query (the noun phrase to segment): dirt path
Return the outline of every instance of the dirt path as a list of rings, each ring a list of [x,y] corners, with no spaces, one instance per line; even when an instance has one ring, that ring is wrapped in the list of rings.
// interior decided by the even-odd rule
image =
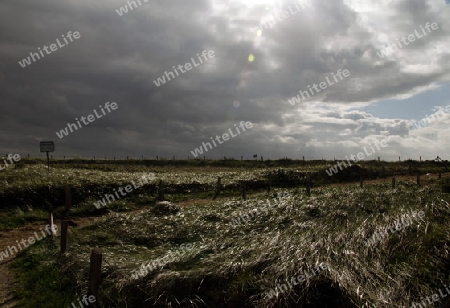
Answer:
[[[36,238],[35,231],[39,239],[43,237],[41,230],[45,230],[47,223],[41,222],[34,223],[31,223],[19,228],[9,231],[0,232],[0,253],[6,250],[8,251],[8,256],[7,258],[3,255],[0,262],[0,308],[14,308],[17,304],[13,298],[12,289],[14,281],[14,272],[9,268],[12,260],[16,259],[16,254],[13,248],[13,254],[9,254],[8,246],[10,247],[15,246],[20,253],[20,250],[16,241],[20,242],[20,241],[29,239],[31,237]],[[72,220],[80,227],[91,224],[103,217],[87,217],[85,218],[73,218]],[[59,231],[60,229],[60,221],[55,221]]]
[[[15,246],[18,251],[20,250],[16,241],[28,240],[31,237],[35,238],[34,233],[36,232],[40,239],[42,236],[41,230],[45,230],[46,223],[31,223],[19,228],[4,232],[0,232],[0,252],[5,253],[7,250],[8,256],[7,258],[3,255],[0,262],[0,307],[8,308],[13,307],[17,304],[13,301],[13,296],[11,293],[11,287],[14,281],[14,277],[13,273],[9,268],[11,261],[15,259],[16,254],[13,248],[12,250],[13,254],[10,254],[8,247]],[[22,249],[23,245],[21,245]]]

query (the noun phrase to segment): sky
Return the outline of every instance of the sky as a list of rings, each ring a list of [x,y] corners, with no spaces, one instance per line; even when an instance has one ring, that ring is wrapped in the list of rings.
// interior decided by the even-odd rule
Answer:
[[[138,0],[132,1],[114,0],[38,0],[1,0],[0,8],[0,154],[18,154],[45,157],[39,150],[40,141],[55,141],[54,157],[161,157],[183,159],[206,156],[215,159],[229,157],[251,159],[254,154],[269,159],[283,158],[330,159],[353,155],[384,139],[387,145],[366,158],[375,160],[378,155],[384,160],[419,159],[450,158],[449,111],[444,108],[450,105],[450,4],[442,0],[332,0]],[[431,117],[441,106],[439,116]],[[250,123],[252,128],[238,128]],[[201,147],[203,154],[194,150]]]

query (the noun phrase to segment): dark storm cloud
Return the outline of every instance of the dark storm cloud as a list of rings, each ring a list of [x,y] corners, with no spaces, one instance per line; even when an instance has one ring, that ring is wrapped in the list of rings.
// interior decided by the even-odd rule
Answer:
[[[352,104],[390,97],[426,86],[442,78],[445,70],[416,74],[401,71],[405,63],[379,59],[372,41],[374,34],[356,23],[358,15],[342,1],[313,0],[312,6],[278,23],[258,37],[251,31],[266,13],[263,7],[229,6],[204,0],[188,1],[149,1],[121,16],[116,11],[128,1],[43,1],[4,1],[0,3],[0,132],[1,151],[37,155],[40,140],[56,140],[57,155],[142,156],[187,157],[193,149],[212,136],[221,135],[241,121],[253,121],[254,128],[206,154],[211,157],[250,155],[260,153],[270,157],[299,156],[299,147],[311,156],[318,154],[316,149],[305,150],[306,145],[338,138],[361,140],[368,134],[378,134],[383,130],[399,136],[407,135],[405,127],[392,120],[383,121],[366,114],[353,113],[337,108],[334,116],[314,102]],[[391,14],[399,16],[390,22],[399,38],[433,18],[430,6],[422,1],[407,0],[391,6]],[[298,106],[310,115],[307,119],[286,101],[308,85],[320,82],[339,69],[349,69],[351,76]],[[117,110],[72,133],[60,140],[55,133],[82,116],[90,114],[109,101],[120,105]],[[152,82],[174,66],[183,65],[205,49],[215,51],[215,57],[159,87]],[[78,31],[82,37],[23,68],[17,63],[45,45],[49,45],[69,31]],[[446,34],[440,31],[408,48],[419,53]],[[440,54],[435,61],[447,67],[446,54]],[[255,56],[255,62],[249,62],[249,53]]]

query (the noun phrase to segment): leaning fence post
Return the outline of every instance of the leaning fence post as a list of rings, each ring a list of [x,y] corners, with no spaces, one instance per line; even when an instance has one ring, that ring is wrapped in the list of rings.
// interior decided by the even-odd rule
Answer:
[[[90,304],[89,307],[99,307],[98,300],[98,295],[99,287],[101,280],[101,272],[102,254],[102,250],[96,247],[92,250],[90,260],[89,284],[88,287],[88,296],[92,295],[96,298],[95,302]]]

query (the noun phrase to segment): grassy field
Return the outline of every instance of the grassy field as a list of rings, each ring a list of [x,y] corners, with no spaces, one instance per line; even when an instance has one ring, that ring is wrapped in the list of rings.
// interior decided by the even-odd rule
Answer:
[[[61,256],[59,252],[59,239],[40,241],[19,254],[11,266],[18,278],[14,290],[21,307],[68,307],[85,293],[87,287],[90,252],[94,246],[103,250],[102,282],[99,295],[101,307],[409,307],[444,289],[450,279],[449,232],[450,215],[448,179],[437,180],[437,174],[426,176],[427,172],[445,172],[445,166],[419,162],[400,163],[368,162],[359,166],[366,179],[377,179],[359,188],[358,175],[342,171],[346,177],[337,180],[323,175],[332,162],[302,166],[302,162],[292,162],[286,166],[242,166],[159,166],[137,163],[108,163],[90,164],[78,162],[56,164],[49,175],[44,165],[37,163],[25,164],[4,174],[6,185],[1,189],[0,200],[12,202],[5,205],[0,217],[1,228],[8,230],[31,221],[44,221],[47,206],[54,206],[57,214],[64,203],[63,188],[69,185],[74,192],[74,207],[69,215],[80,224],[69,230],[69,252]],[[104,208],[96,209],[92,203],[102,196],[148,172],[156,174],[154,181]],[[423,173],[423,185],[419,186],[412,179],[397,180],[397,186],[392,189],[390,175],[406,173]],[[159,179],[165,183],[167,204],[156,201]],[[311,196],[306,195],[304,184],[306,172],[312,173],[313,185]],[[218,175],[222,178],[223,190],[216,200],[212,200]],[[240,185],[243,181],[248,184],[247,200],[240,200]],[[448,307],[450,302],[445,298],[434,302],[434,307]],[[269,175],[273,185],[270,194],[265,190]]]

